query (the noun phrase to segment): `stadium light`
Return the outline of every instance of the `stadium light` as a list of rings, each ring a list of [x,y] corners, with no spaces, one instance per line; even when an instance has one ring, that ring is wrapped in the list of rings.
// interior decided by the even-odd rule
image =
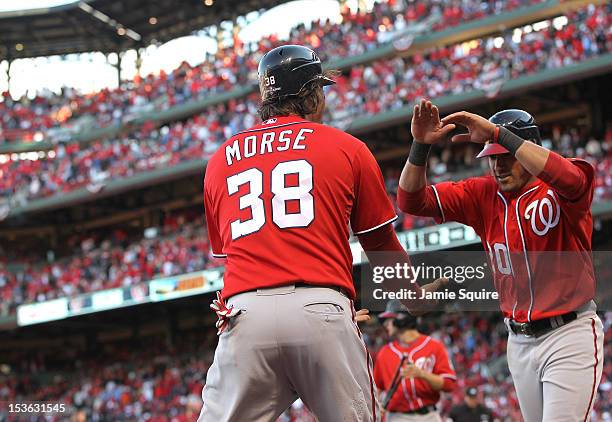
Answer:
[[[553,20],[553,25],[556,30],[561,30],[568,22],[568,18],[565,16],[560,16],[554,19]]]
[[[118,34],[122,36],[126,35],[135,41],[140,41],[142,38],[140,34],[136,32],[131,29],[123,27],[121,24],[107,15],[97,10],[88,4],[83,1],[81,1],[78,5],[79,8],[93,17],[110,26],[116,29]]]
[[[535,23],[531,26],[533,26],[533,30],[537,32],[547,28],[550,26],[550,22],[548,21],[542,21]]]

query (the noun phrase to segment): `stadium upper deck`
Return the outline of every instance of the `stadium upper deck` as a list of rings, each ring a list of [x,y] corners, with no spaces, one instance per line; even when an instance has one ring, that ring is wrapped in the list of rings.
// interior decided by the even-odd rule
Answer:
[[[6,11],[0,13],[0,60],[99,51],[103,53],[119,52],[131,48],[140,48],[155,42],[165,42],[211,25],[227,20],[231,20],[255,10],[269,9],[288,0],[226,0],[222,1],[180,0],[94,0],[74,1],[66,0],[64,5],[27,10]]]
[[[69,89],[61,97],[40,97],[31,102],[26,99],[13,103],[5,93],[4,117],[0,121],[0,137],[8,142],[21,141],[27,142],[60,139],[90,139],[110,135],[124,123],[144,113],[169,109],[184,103],[197,103],[213,94],[228,92],[234,98],[254,90],[256,64],[262,52],[281,43],[273,36],[251,45],[244,45],[237,38],[232,46],[223,49],[194,69],[183,67],[169,75],[163,74],[125,82],[119,89],[82,97]],[[339,68],[389,56],[410,54],[437,45],[459,42],[497,32],[502,28],[516,27],[561,14],[585,4],[585,1],[574,1],[561,4],[555,1],[541,2],[537,0],[515,0],[500,2],[421,2],[414,4],[393,0],[376,3],[371,13],[351,13],[349,9],[344,9],[342,23],[317,22],[308,30],[302,26],[295,28],[287,42],[306,43],[313,46],[323,58],[344,58],[350,60],[344,64],[340,59]],[[4,145],[4,151],[49,149],[48,143],[37,143],[34,145]],[[414,40],[414,46],[406,51],[406,44],[420,31],[435,32],[436,37],[425,36]],[[389,40],[399,41],[401,48],[397,51]],[[92,125],[109,129],[91,132]],[[237,85],[248,86],[248,90],[235,89]],[[460,23],[460,27],[450,33],[449,29]],[[222,96],[216,102],[225,102]]]
[[[539,72],[545,77],[551,69],[571,69],[570,65],[598,57],[605,59],[612,48],[612,32],[610,28],[610,5],[596,7],[590,6],[568,14],[568,24],[557,28],[549,21],[538,31],[532,31],[517,39],[515,33],[509,32],[502,37],[491,37],[466,43],[437,47],[427,52],[406,58],[382,59],[366,66],[356,66],[328,92],[329,111],[327,120],[339,124],[363,116],[381,115],[402,108],[420,96],[438,98],[485,90],[484,96],[490,96],[491,88],[498,90],[508,81]],[[0,186],[0,194],[11,198],[13,207],[30,199],[81,188],[96,193],[110,181],[161,167],[167,168],[195,158],[206,159],[224,139],[256,122],[257,97],[253,96],[208,107],[202,114],[186,121],[179,121],[157,130],[151,122],[117,138],[85,145],[74,144],[60,145],[51,152],[49,158],[32,161],[13,157],[0,164],[0,170],[5,176]],[[181,93],[186,98],[201,92],[183,81]],[[578,72],[575,77],[585,77],[587,72]],[[596,69],[605,72],[606,66]],[[612,66],[612,60],[608,60],[608,68]],[[549,83],[556,81],[552,76]]]

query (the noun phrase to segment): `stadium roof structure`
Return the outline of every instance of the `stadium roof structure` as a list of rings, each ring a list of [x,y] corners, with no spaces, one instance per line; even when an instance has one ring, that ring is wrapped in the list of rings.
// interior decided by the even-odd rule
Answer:
[[[118,52],[133,48],[144,47],[155,41],[162,43],[191,33],[196,30],[258,10],[270,8],[289,0],[80,0],[61,5],[43,8],[0,12],[0,60],[99,51],[105,53]]]

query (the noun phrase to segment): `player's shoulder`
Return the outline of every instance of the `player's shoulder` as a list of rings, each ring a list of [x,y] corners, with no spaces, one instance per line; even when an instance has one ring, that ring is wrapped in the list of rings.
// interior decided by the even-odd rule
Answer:
[[[572,163],[572,164],[576,166],[590,178],[594,177],[595,171],[595,167],[588,161],[584,159],[580,158],[571,157],[567,159]]]
[[[466,193],[470,196],[479,199],[487,199],[496,195],[497,189],[497,185],[493,177],[489,175],[485,176],[471,177],[457,181],[450,181],[437,183],[431,186],[438,192],[449,190],[460,190]]]
[[[393,352],[391,348],[392,346],[392,342],[389,342],[385,344],[378,350],[377,354],[377,358],[379,357],[383,357],[390,353],[394,353]]]
[[[489,175],[472,177],[463,180],[465,184],[473,195],[482,198],[486,198],[495,196],[498,190],[498,186],[493,176]]]
[[[424,335],[424,343],[427,343],[427,347],[428,346],[435,349],[440,349],[445,350],[446,348],[443,342],[431,336]]]
[[[466,183],[476,188],[481,188],[488,189],[497,190],[497,184],[493,176],[489,175],[482,176],[470,177],[464,180]]]

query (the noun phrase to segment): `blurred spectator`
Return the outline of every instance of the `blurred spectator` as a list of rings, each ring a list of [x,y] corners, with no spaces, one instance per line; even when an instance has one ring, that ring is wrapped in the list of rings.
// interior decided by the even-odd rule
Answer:
[[[499,85],[490,81],[482,82],[480,76],[486,68],[488,73],[497,69],[511,78],[545,69],[561,67],[612,50],[612,14],[606,14],[612,6],[608,4],[603,6],[589,6],[568,15],[569,24],[557,31],[551,24],[545,29],[524,34],[520,42],[516,43],[513,35],[508,34],[501,45],[495,37],[436,49],[424,55],[418,54],[408,59],[394,58],[352,68],[348,76],[339,78],[338,83],[327,91],[328,114],[326,119],[339,127],[358,116],[371,115],[404,106],[423,96],[432,97],[457,94],[472,90],[475,86],[488,89]],[[80,187],[88,187],[96,192],[107,181],[162,167],[169,167],[183,161],[208,158],[225,139],[255,123],[258,100],[257,93],[248,97],[209,107],[206,111],[187,120],[156,128],[150,122],[117,139],[97,141],[85,146],[74,144],[59,145],[47,158],[34,160],[12,160],[0,165],[0,198],[9,198],[12,206],[24,203],[29,199],[67,191]],[[467,147],[464,157],[457,157],[444,152],[429,164],[435,177],[452,171],[453,162],[469,165],[475,154]],[[595,141],[588,145],[588,151],[603,157],[610,153],[610,143],[599,144]],[[577,149],[566,138],[555,139],[562,148]],[[577,140],[569,133],[573,143],[580,142],[583,150],[588,139]],[[608,177],[598,181],[600,185],[607,186],[611,183]]]

